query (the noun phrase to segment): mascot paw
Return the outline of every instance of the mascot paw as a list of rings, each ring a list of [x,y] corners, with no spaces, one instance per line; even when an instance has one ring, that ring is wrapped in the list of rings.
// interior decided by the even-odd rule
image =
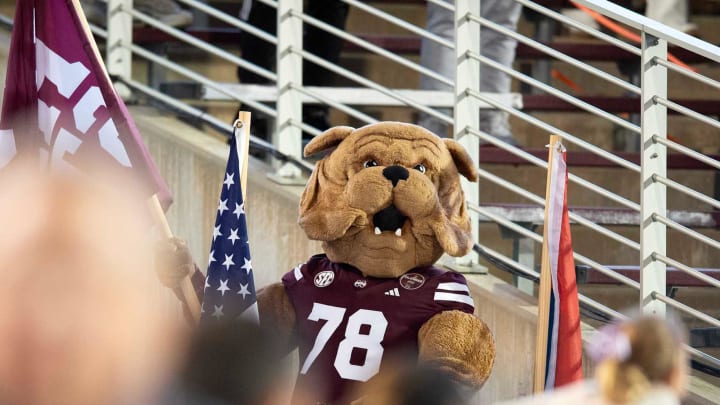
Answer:
[[[486,382],[492,369],[495,357],[495,346],[493,336],[487,325],[481,320],[473,315],[454,310],[440,313],[429,320],[421,327],[419,334],[420,359],[421,363],[445,373],[453,380],[472,390],[477,390]]]
[[[192,257],[186,242],[177,238],[169,238],[171,239],[162,240],[157,243],[155,249],[155,264],[156,272],[162,284],[169,288],[174,289],[178,287],[183,279],[189,276],[194,268]]]

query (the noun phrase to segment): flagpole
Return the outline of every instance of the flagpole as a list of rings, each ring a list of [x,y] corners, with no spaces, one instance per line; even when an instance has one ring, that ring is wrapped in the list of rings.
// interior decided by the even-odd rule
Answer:
[[[247,111],[238,111],[238,118],[234,125],[236,133],[236,142],[238,153],[241,183],[241,189],[244,195],[247,189],[247,173],[249,149],[251,118],[251,113]]]
[[[196,323],[198,323],[200,318],[200,304],[191,281],[190,275],[182,280],[180,284],[182,294],[191,316],[192,320]],[[151,207],[151,212],[155,222],[162,234],[162,236],[169,239],[174,237],[173,233],[170,227],[159,200],[159,199],[156,193],[151,199],[150,203]]]
[[[538,290],[538,315],[534,371],[533,392],[538,393],[544,391],[545,387],[549,318],[551,286],[550,261],[548,241],[549,218],[550,196],[554,149],[561,139],[558,135],[551,135],[549,145],[545,201],[543,240],[542,250],[540,282]]]

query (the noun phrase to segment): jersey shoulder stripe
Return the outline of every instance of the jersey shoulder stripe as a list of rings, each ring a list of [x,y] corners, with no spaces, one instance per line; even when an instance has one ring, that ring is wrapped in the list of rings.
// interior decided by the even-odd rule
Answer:
[[[305,264],[303,263],[295,267],[293,271],[295,278],[296,281],[302,280],[303,276],[301,269]]]
[[[434,301],[449,301],[462,303],[470,306],[474,308],[474,303],[473,299],[469,295],[465,295],[456,293],[444,292],[435,292],[434,297]]]
[[[468,292],[469,294],[469,289],[467,285],[462,283],[454,282],[442,282],[437,285],[437,290],[458,291]]]

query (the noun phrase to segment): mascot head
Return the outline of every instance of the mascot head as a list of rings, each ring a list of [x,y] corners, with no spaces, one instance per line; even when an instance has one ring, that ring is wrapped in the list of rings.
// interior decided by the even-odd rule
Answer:
[[[325,151],[330,151],[317,165],[301,198],[299,222],[309,238],[322,241],[325,252],[331,261],[350,264],[369,276],[388,278],[397,277],[416,267],[434,264],[444,252],[454,256],[462,256],[470,250],[473,243],[470,231],[470,223],[460,182],[460,174],[472,181],[477,181],[477,172],[470,157],[460,144],[450,139],[444,139],[416,125],[393,122],[381,122],[356,129],[344,126],[331,128],[311,141],[304,150],[305,157]]]

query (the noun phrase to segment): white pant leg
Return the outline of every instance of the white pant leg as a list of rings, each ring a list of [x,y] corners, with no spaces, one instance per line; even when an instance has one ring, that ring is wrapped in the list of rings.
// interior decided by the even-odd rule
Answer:
[[[437,73],[454,81],[456,68],[455,59],[455,51],[423,37],[421,43],[420,61],[421,65]],[[454,18],[454,13],[432,3],[427,3],[427,19],[426,30],[448,41],[453,42],[455,37]],[[446,136],[449,125],[427,114],[421,113],[418,124],[441,136]],[[424,90],[434,90],[453,91],[453,87],[425,75],[421,75],[420,82],[420,88]],[[453,114],[451,109],[441,109],[440,111],[449,115]],[[444,0],[449,3],[455,3],[450,0]]]
[[[455,79],[455,51],[423,37],[421,44],[420,60],[422,65],[446,77]],[[515,55],[516,41],[490,29],[481,28],[481,54],[499,62],[511,68]],[[521,4],[508,0],[481,0],[481,16],[512,30],[516,29],[521,10]],[[446,9],[429,2],[427,6],[427,30],[449,41],[454,42],[454,14]],[[480,113],[481,129],[500,137],[511,137],[506,113],[486,109]],[[481,77],[480,90],[484,92],[510,93],[510,78],[505,74],[492,68],[481,68]],[[419,125],[424,127],[440,135],[446,134],[448,125],[437,119],[426,114],[420,114]],[[452,87],[426,76],[421,76],[420,89],[452,91]]]
[[[647,17],[658,21],[666,25],[684,32],[694,29],[696,25],[688,23],[688,0],[647,0],[646,13]]]

